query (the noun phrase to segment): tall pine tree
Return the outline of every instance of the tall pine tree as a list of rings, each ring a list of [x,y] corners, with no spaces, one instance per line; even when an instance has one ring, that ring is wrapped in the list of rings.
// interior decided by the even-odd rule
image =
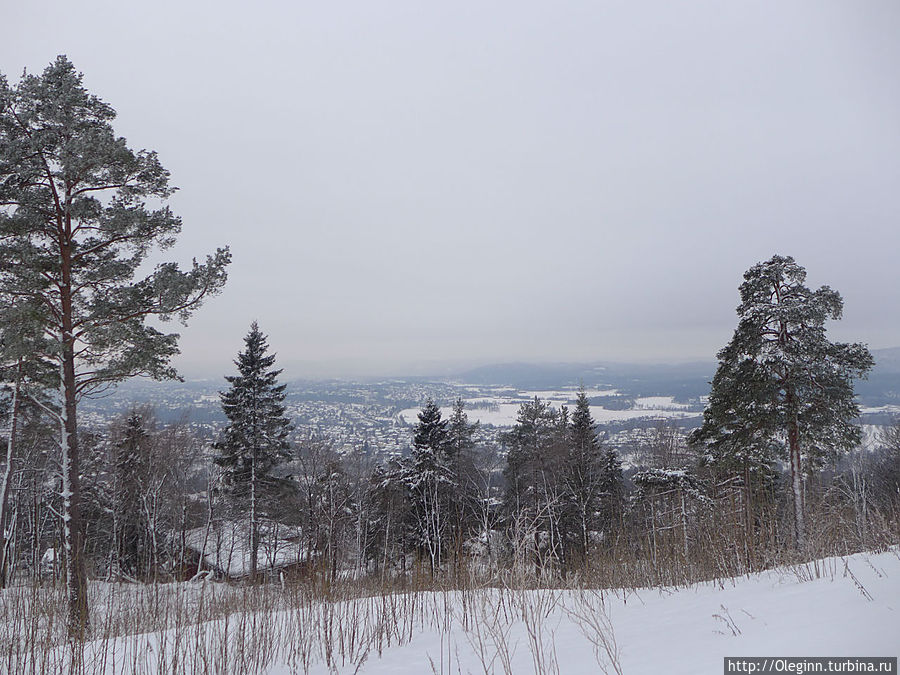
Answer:
[[[719,367],[714,378],[703,425],[690,438],[694,446],[705,447],[711,460],[739,469],[753,466],[763,472],[776,455],[786,456],[790,463],[796,545],[805,549],[806,536],[803,499],[802,476],[826,456],[854,447],[860,440],[860,431],[855,421],[860,411],[854,399],[853,378],[864,376],[873,366],[873,358],[864,344],[831,343],[826,337],[825,322],[842,318],[843,301],[839,293],[825,285],[814,292],[805,285],[806,271],[792,259],[778,255],[747,270],[740,288],[741,303],[737,310],[740,320],[730,343],[718,353]]]
[[[230,498],[239,504],[245,504],[249,512],[250,579],[255,581],[257,577],[259,542],[259,519],[265,509],[267,496],[271,495],[278,483],[272,474],[274,468],[289,457],[288,437],[291,427],[283,406],[286,385],[278,384],[277,379],[282,370],[273,369],[275,354],[267,355],[268,347],[267,340],[254,320],[245,341],[245,348],[235,361],[239,374],[225,377],[231,386],[228,391],[220,393],[222,409],[228,420],[220,440],[214,447],[221,452],[214,460],[223,470],[223,481]]]
[[[137,374],[162,379],[178,377],[168,361],[177,353],[177,334],[161,332],[145,320],[150,316],[185,321],[206,296],[217,293],[224,284],[229,255],[225,249],[183,272],[175,263],[161,263],[146,277],[135,278],[149,254],[157,247],[164,249],[173,245],[182,223],[163,202],[175,191],[169,184],[169,175],[153,152],[132,150],[113,130],[114,109],[84,88],[81,76],[64,56],[58,57],[40,76],[26,75],[13,87],[0,74],[0,261],[0,304],[14,298],[29,310],[22,326],[30,335],[41,336],[35,356],[52,366],[59,400],[45,411],[58,422],[69,636],[81,640],[90,628],[81,508],[81,477],[77,405],[85,396]]]

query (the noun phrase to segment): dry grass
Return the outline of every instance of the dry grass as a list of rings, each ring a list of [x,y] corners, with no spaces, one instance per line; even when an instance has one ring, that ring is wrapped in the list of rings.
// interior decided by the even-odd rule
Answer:
[[[412,570],[405,576],[342,579],[336,584],[314,576],[292,582],[246,585],[204,581],[147,585],[91,582],[92,631],[88,643],[68,644],[65,637],[65,597],[61,586],[19,584],[0,592],[0,672],[31,674],[180,673],[217,674],[263,672],[275,664],[284,664],[291,672],[304,673],[312,669],[353,673],[392,647],[407,643],[426,630],[440,636],[440,653],[429,654],[434,673],[458,672],[458,646],[468,644],[485,673],[511,673],[514,652],[528,650],[535,673],[559,673],[554,633],[562,615],[574,622],[593,646],[599,672],[621,673],[620,656],[605,600],[611,593],[627,595],[639,588],[685,586],[706,581],[723,585],[728,579],[778,565],[799,580],[852,575],[834,562],[810,560],[829,555],[845,555],[861,549],[882,550],[900,539],[895,520],[872,516],[862,531],[853,515],[826,505],[818,526],[812,530],[809,557],[801,557],[785,542],[745,531],[715,514],[691,524],[687,551],[682,528],[659,531],[655,537],[609,537],[579,571],[566,573],[509,560],[503,569],[471,565],[468,573],[435,577]],[[721,614],[722,630],[731,630],[734,625],[725,607]],[[863,597],[868,591],[853,578]],[[526,637],[514,642],[512,634]]]

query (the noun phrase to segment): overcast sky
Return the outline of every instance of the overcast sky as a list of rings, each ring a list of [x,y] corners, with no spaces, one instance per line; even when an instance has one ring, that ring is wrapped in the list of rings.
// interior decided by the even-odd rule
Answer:
[[[519,360],[671,361],[713,357],[736,327],[737,287],[746,268],[777,253],[793,256],[808,269],[810,285],[830,284],[845,297],[844,320],[831,326],[832,337],[881,347],[900,346],[900,2],[859,0],[660,2],[371,2],[121,2],[1,2],[0,71],[15,81],[24,68],[37,73],[62,52],[84,73],[85,85],[119,111],[115,127],[136,148],[156,149],[179,191],[170,203],[185,222],[181,240],[168,257],[186,261],[230,244],[234,258],[225,292],[207,304],[182,331],[180,367],[187,375],[228,372],[251,321],[257,319],[290,377],[421,372],[464,364]]]

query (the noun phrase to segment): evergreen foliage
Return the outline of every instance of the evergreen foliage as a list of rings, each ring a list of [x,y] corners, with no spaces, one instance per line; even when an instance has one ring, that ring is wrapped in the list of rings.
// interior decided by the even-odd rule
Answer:
[[[452,460],[447,427],[449,421],[443,420],[441,410],[434,401],[429,398],[418,415],[418,423],[414,432],[414,447],[411,461],[404,466],[404,478],[411,501],[415,527],[413,538],[428,556],[432,574],[442,566],[451,536],[454,507],[453,503],[458,489],[457,474]]]
[[[600,482],[600,489],[602,509],[601,524],[607,529],[611,528],[615,522],[621,519],[625,509],[625,500],[626,492],[624,478],[621,463],[617,453],[613,447],[607,445],[603,454],[603,467]]]
[[[478,423],[470,424],[465,410],[465,406],[461,398],[458,398],[454,404],[452,413],[447,422],[446,433],[446,452],[457,464],[473,451],[475,447],[474,437],[478,427]]]
[[[447,421],[442,419],[442,414],[439,408],[433,400],[429,398],[418,415],[418,421],[414,433],[414,464],[422,471],[435,470],[446,456],[448,449],[448,442]]]
[[[250,551],[251,577],[256,578],[259,516],[266,511],[266,497],[272,494],[281,483],[273,476],[273,469],[290,457],[288,438],[291,426],[283,405],[286,385],[278,384],[277,379],[282,370],[273,369],[275,354],[267,355],[268,343],[254,321],[245,340],[245,350],[240,352],[235,363],[240,374],[224,378],[232,386],[220,395],[222,408],[228,422],[215,446],[219,453],[213,461],[222,468],[222,479],[232,506],[245,505],[249,509],[250,527]]]
[[[406,480],[407,467],[395,458],[384,466],[377,466],[373,469],[369,482],[368,492],[371,509],[366,518],[366,530],[372,534],[366,539],[364,556],[367,561],[372,561],[376,570],[382,567],[386,568],[397,558],[405,569],[406,551],[423,546],[419,537]]]
[[[69,607],[68,628],[73,639],[83,637],[89,627],[81,516],[77,405],[80,398],[131,376],[177,377],[169,359],[177,353],[177,334],[162,332],[145,322],[148,316],[185,321],[203,299],[223,288],[229,253],[222,248],[204,262],[182,272],[174,263],[160,263],[149,276],[135,281],[136,272],[154,247],[167,248],[173,244],[182,222],[163,203],[173,192],[168,175],[154,152],[132,150],[113,132],[114,109],[84,88],[81,76],[64,56],[59,57],[40,75],[26,75],[14,86],[0,74],[0,260],[0,298],[21,301],[24,332],[39,339],[34,356],[53,365],[51,387],[61,393],[57,406],[47,411],[55,415],[60,426],[60,455]]]
[[[147,570],[149,549],[148,534],[149,527],[142,504],[142,497],[148,493],[149,486],[144,484],[149,474],[150,450],[149,445],[151,441],[142,415],[133,411],[126,420],[123,436],[115,446],[114,469],[114,488],[112,508],[115,514],[114,521],[117,560],[122,572],[132,577],[136,577]]]
[[[582,387],[578,394],[569,429],[569,447],[563,471],[563,479],[565,486],[564,528],[568,534],[567,541],[577,552],[584,563],[590,548],[590,534],[601,529],[602,503],[604,484],[604,453],[598,438],[588,399]]]
[[[533,551],[535,566],[542,569],[547,563],[564,563],[564,538],[562,528],[565,487],[561,478],[565,464],[568,441],[567,413],[554,408],[536,396],[533,401],[522,403],[517,416],[517,425],[502,438],[509,449],[504,476],[506,483],[504,495],[504,510],[513,534],[514,547],[522,553],[529,550]]]
[[[504,476],[506,480],[506,488],[504,498],[506,508],[509,513],[514,513],[526,508],[534,509],[536,505],[537,491],[541,471],[546,469],[553,447],[559,439],[559,412],[547,403],[535,396],[534,400],[521,404],[517,416],[517,422],[511,431],[502,436],[503,443],[509,448]]]
[[[740,288],[739,322],[731,341],[718,354],[719,366],[714,378],[703,424],[690,438],[693,445],[701,448],[708,462],[727,471],[768,474],[777,458],[787,457],[791,467],[796,541],[799,548],[805,547],[802,475],[817,468],[823,459],[859,444],[861,432],[855,422],[860,412],[854,398],[853,379],[864,376],[874,364],[866,345],[829,342],[826,336],[825,322],[842,318],[843,301],[838,293],[825,285],[814,292],[805,285],[806,271],[790,257],[776,256],[747,270]]]
[[[448,503],[451,518],[450,531],[450,538],[454,546],[454,554],[458,559],[462,554],[462,546],[467,536],[476,526],[475,521],[482,511],[479,494],[481,483],[477,466],[476,445],[475,436],[479,427],[478,423],[469,423],[464,402],[458,397],[454,404],[452,413],[448,419],[446,449],[447,458],[453,478],[453,489],[450,493]]]

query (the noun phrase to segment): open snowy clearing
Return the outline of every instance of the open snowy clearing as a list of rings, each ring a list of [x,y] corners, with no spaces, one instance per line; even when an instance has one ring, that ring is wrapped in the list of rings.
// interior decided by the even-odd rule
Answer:
[[[450,592],[402,593],[331,603],[317,600],[300,608],[241,613],[200,625],[88,643],[85,650],[85,673],[140,673],[179,672],[326,673],[627,673],[722,673],[724,656],[896,656],[900,645],[900,555],[896,548],[881,554],[860,554],[687,587],[625,591],[488,589]]]
[[[530,402],[537,396],[552,406],[557,408],[564,404],[572,408],[577,391],[569,392],[545,391],[543,392],[522,392],[514,398],[487,398],[473,399],[468,403],[476,403],[483,407],[471,407],[466,410],[469,421],[500,427],[515,426],[520,407],[523,402]],[[637,397],[631,409],[617,410],[608,409],[595,405],[590,406],[594,421],[601,424],[643,418],[684,418],[699,417],[702,413],[690,410],[690,406],[678,403],[671,396]],[[409,408],[400,412],[399,417],[408,424],[415,424],[420,408]],[[452,413],[452,406],[441,407],[442,418],[447,419]],[[594,395],[616,395],[616,390],[597,390]]]

